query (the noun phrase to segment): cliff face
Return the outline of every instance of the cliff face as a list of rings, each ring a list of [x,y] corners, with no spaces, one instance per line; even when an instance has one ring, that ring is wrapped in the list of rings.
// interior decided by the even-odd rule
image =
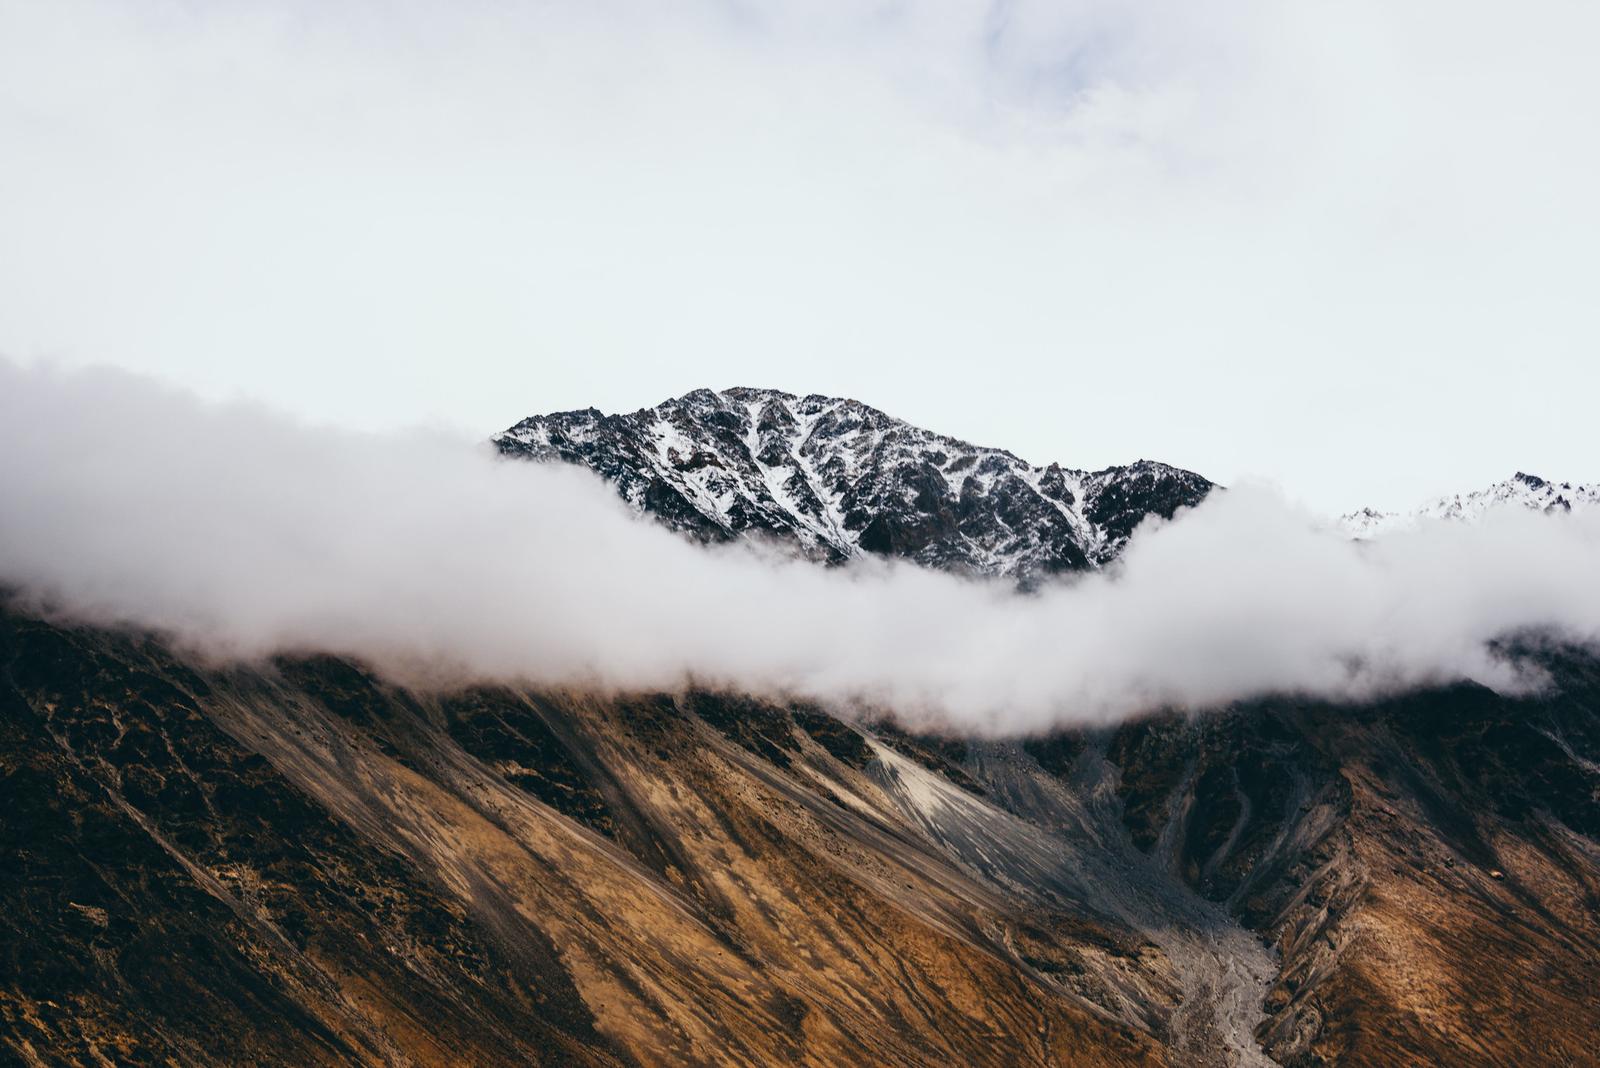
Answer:
[[[1546,654],[1559,691],[1519,702],[1463,687],[1355,709],[1270,701],[1192,722],[1162,719],[1011,744],[911,737],[885,724],[859,728],[816,710],[726,694],[593,694],[486,689],[431,695],[394,688],[345,661],[311,658],[226,670],[188,666],[155,640],[57,626],[11,612],[0,624],[0,1049],[15,1063],[722,1064],[1206,1064],[1583,1063],[1599,1020],[1600,932],[1596,924],[1600,667],[1586,656]]]

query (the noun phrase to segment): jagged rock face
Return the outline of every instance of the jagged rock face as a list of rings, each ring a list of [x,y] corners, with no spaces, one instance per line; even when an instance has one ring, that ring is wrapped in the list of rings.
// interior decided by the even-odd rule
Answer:
[[[1149,460],[1095,472],[1028,464],[1005,450],[979,447],[909,425],[857,401],[738,387],[720,392],[701,390],[631,414],[605,415],[593,409],[529,417],[493,439],[506,455],[581,463],[613,482],[630,505],[704,541],[723,541],[743,535],[777,538],[816,559],[837,562],[868,552],[962,573],[1005,576],[1026,582],[1048,574],[1087,569],[1116,557],[1137,525],[1151,514],[1166,517],[1203,499],[1212,484],[1198,475]]]

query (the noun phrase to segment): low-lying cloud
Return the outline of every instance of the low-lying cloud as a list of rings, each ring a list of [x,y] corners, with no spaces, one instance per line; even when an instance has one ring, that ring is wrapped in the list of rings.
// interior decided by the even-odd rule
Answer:
[[[1439,523],[1356,544],[1266,488],[1238,487],[1137,534],[1118,568],[1023,596],[1006,586],[880,563],[830,570],[738,546],[704,549],[630,514],[607,486],[583,470],[499,459],[488,445],[432,433],[358,434],[311,426],[254,406],[213,404],[120,371],[65,372],[0,364],[0,579],[34,608],[84,622],[158,628],[197,653],[233,659],[310,650],[360,657],[400,677],[630,688],[714,685],[885,707],[911,721],[1002,734],[1112,719],[1162,706],[1199,708],[1278,691],[1349,699],[1421,684],[1468,678],[1505,689],[1522,682],[1515,668],[1493,654],[1496,638],[1533,627],[1583,642],[1600,636],[1600,525],[1591,518],[1504,511],[1474,525]]]

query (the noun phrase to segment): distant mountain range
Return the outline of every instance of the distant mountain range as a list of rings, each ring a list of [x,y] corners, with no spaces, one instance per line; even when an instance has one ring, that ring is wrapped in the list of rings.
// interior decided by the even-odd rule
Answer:
[[[743,536],[773,539],[820,561],[837,562],[868,554],[893,556],[957,573],[1014,578],[1025,585],[1050,574],[1098,568],[1118,556],[1136,527],[1148,516],[1167,517],[1204,499],[1217,484],[1191,471],[1147,459],[1090,472],[1053,463],[1038,467],[1001,448],[980,446],[912,425],[856,400],[741,387],[718,391],[703,388],[632,413],[605,414],[593,408],[530,416],[492,438],[505,455],[582,464],[603,476],[638,511],[702,541],[719,542]],[[1558,483],[1522,472],[1482,490],[1439,498],[1407,513],[1362,509],[1340,516],[1336,523],[1353,537],[1365,538],[1427,519],[1476,519],[1494,507],[1515,506],[1556,513],[1600,505],[1600,484]]]
[[[1586,510],[1600,505],[1600,485],[1552,481],[1519,471],[1512,477],[1477,491],[1440,497],[1408,512],[1386,512],[1365,508],[1340,516],[1340,525],[1355,537],[1367,537],[1412,525],[1425,520],[1476,520],[1491,510],[1502,507],[1520,507],[1547,513],[1558,513]]]

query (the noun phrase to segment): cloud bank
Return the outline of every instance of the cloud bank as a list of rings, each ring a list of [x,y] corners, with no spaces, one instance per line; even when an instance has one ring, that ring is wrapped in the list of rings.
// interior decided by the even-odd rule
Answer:
[[[1196,708],[1277,691],[1345,699],[1450,678],[1516,686],[1517,674],[1487,646],[1506,632],[1538,626],[1581,641],[1600,635],[1600,525],[1579,518],[1500,513],[1477,525],[1439,524],[1354,544],[1265,489],[1235,488],[1168,522],[1141,528],[1119,568],[1025,597],[1006,587],[890,564],[828,570],[735,547],[703,549],[628,513],[609,488],[584,470],[498,459],[485,444],[430,433],[360,434],[310,426],[257,407],[213,404],[122,372],[25,369],[0,362],[0,579],[32,605],[71,619],[161,629],[200,654],[244,658],[311,649],[360,657],[401,677],[632,688],[708,684],[889,708],[910,722],[1005,734],[1114,719],[1161,706]]]

